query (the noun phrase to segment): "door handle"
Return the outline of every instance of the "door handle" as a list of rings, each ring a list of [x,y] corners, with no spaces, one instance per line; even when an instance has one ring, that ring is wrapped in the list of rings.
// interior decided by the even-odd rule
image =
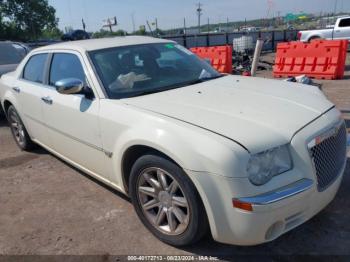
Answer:
[[[20,88],[18,87],[14,87],[12,88],[16,93],[20,93]]]
[[[42,97],[41,100],[50,105],[54,102],[53,101],[50,97],[46,96],[47,97]]]

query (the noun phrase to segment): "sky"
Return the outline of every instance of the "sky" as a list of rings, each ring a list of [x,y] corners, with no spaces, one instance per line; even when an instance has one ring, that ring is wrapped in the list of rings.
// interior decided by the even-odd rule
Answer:
[[[116,16],[118,21],[118,26],[113,28],[115,30],[121,29],[129,31],[133,31],[133,19],[134,21],[136,30],[142,25],[146,25],[147,19],[151,24],[157,18],[159,29],[170,29],[182,27],[185,17],[187,26],[192,26],[197,25],[196,4],[200,1],[190,0],[48,0],[49,4],[56,8],[56,14],[59,19],[59,26],[63,31],[65,27],[71,26],[74,29],[79,29],[83,27],[81,21],[83,17],[88,31],[97,31],[101,29],[104,19]],[[350,0],[200,0],[203,5],[202,23],[207,23],[208,17],[211,23],[222,23],[226,22],[227,18],[231,21],[238,21],[246,19],[264,18],[279,14],[284,15],[290,12],[296,13],[301,12],[321,14],[319,12],[333,12],[337,1],[337,11],[350,12]]]

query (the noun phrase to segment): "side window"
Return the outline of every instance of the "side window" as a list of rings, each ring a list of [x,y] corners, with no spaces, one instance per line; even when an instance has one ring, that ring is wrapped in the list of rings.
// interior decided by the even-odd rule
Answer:
[[[55,86],[54,85],[57,81],[69,78],[75,78],[80,80],[86,83],[86,79],[85,74],[83,68],[79,59],[76,55],[72,54],[56,53],[58,54],[54,54],[52,61],[50,70],[49,83],[51,86]]]
[[[23,79],[34,82],[41,83],[43,82],[43,78],[46,60],[47,60],[47,54],[37,54],[39,55],[34,55],[30,58],[25,67],[23,73]]]
[[[339,24],[339,27],[350,27],[350,18],[346,18],[348,19],[342,19]]]

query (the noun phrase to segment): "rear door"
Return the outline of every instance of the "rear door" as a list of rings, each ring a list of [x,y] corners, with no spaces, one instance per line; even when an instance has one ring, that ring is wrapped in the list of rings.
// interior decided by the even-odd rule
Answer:
[[[80,54],[73,51],[66,51],[54,53],[52,55],[48,77],[48,88],[44,90],[44,95],[46,102],[43,109],[45,121],[47,125],[51,146],[55,151],[85,168],[97,174],[105,174],[104,158],[106,157],[102,148],[99,124],[99,99],[94,98],[90,99],[81,94],[66,95],[58,93],[54,86],[57,81],[69,78],[75,78],[79,79],[89,86],[91,82],[87,77],[88,71]]]
[[[334,39],[345,39],[350,40],[350,18],[343,18],[345,19],[341,19],[338,25],[335,27],[334,32]]]
[[[43,84],[45,72],[48,60],[48,53],[33,54],[28,60],[19,79],[15,81],[12,87],[13,93],[17,97],[18,105],[21,107],[20,112],[22,112],[21,118],[23,119],[30,135],[34,139],[46,145],[48,144],[48,137],[45,124],[43,117],[43,100],[42,102],[43,92],[46,88]]]

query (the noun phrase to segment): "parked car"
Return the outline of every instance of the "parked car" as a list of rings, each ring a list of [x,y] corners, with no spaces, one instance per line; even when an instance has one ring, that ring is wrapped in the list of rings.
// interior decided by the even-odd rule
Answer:
[[[82,30],[76,30],[69,33],[63,35],[61,39],[64,41],[72,41],[81,40],[90,39],[90,36],[86,31]]]
[[[327,29],[316,30],[300,31],[298,34],[299,41],[308,42],[315,39],[339,40],[341,39],[348,40],[350,41],[350,17],[341,17],[343,18],[338,18],[335,25],[331,28],[328,27]]]
[[[29,48],[25,45],[21,43],[12,42],[6,41],[0,41],[0,77],[4,74],[15,70],[17,66],[20,62],[26,55],[29,51]],[[0,118],[3,114],[2,109],[0,106]]]
[[[330,203],[340,186],[346,162],[346,129],[340,113],[318,88],[289,82],[227,75],[221,75],[208,64],[183,47],[169,40],[135,36],[70,42],[34,49],[14,72],[4,75],[0,82],[1,104],[6,112],[15,141],[22,150],[30,150],[37,144],[90,175],[129,196],[141,221],[159,239],[172,245],[187,245],[197,241],[210,230],[214,239],[220,242],[241,245],[253,245],[273,240],[308,220]]]

